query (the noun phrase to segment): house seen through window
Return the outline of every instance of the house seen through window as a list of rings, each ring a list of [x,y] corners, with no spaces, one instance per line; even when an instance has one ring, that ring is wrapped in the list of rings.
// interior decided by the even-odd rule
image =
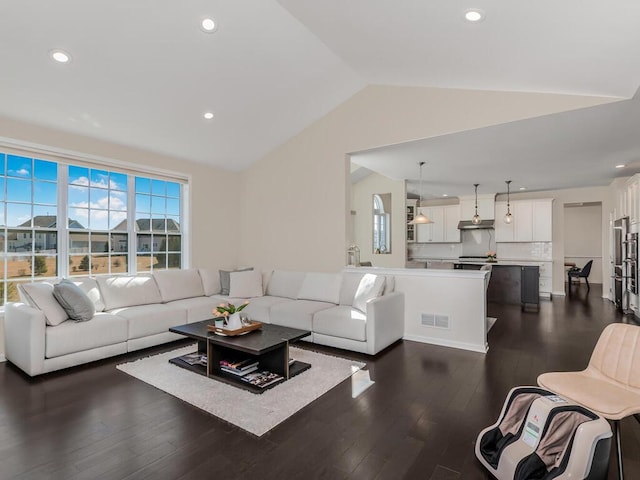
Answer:
[[[25,156],[0,153],[0,304],[18,300],[17,284],[23,282],[70,276],[110,274],[131,274],[169,268],[181,268],[183,260],[182,247],[184,233],[181,228],[182,188],[181,183],[108,170],[48,161]]]

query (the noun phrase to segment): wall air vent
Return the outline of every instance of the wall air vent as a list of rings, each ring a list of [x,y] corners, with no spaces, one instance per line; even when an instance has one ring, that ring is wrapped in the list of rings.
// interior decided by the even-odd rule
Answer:
[[[421,325],[429,327],[445,329],[450,329],[449,317],[445,315],[441,315],[432,313],[421,313]]]

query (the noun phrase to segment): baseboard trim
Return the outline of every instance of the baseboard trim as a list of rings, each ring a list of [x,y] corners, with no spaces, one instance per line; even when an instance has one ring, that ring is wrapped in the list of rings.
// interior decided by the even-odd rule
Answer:
[[[565,291],[560,291],[556,292],[552,292],[552,295],[555,296],[563,297],[567,295],[566,294]]]
[[[489,348],[486,343],[484,346],[475,344],[431,337],[427,337],[413,334],[405,334],[402,339],[413,341],[447,347],[461,349],[481,353],[487,353]]]
[[[4,354],[0,354],[0,362],[6,362],[6,358]]]

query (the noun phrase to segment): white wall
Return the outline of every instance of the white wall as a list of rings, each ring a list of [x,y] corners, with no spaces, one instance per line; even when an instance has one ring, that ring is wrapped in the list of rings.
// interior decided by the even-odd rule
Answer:
[[[564,212],[565,219],[564,226],[565,248],[565,259],[574,263],[581,268],[590,260],[594,261],[589,277],[590,283],[602,283],[603,274],[602,223],[602,205],[589,205],[585,206],[577,206],[565,207]]]
[[[575,203],[600,202],[604,213],[599,220],[600,224],[599,230],[602,238],[600,270],[606,272],[609,264],[609,213],[613,208],[612,196],[610,187],[590,187],[582,188],[534,192],[511,193],[511,200],[543,198],[553,198],[553,229],[552,234],[553,252],[553,283],[552,292],[556,295],[564,295],[564,284],[566,276],[564,264],[566,250],[565,245],[565,203]],[[603,290],[603,296],[609,298],[610,277],[605,274],[602,278]],[[497,200],[506,200],[506,195],[498,195]]]
[[[375,267],[404,267],[406,256],[406,243],[405,186],[404,181],[392,180],[384,176],[373,173],[351,187],[351,207],[352,213],[350,217],[353,223],[354,240],[360,249],[360,261],[371,261]],[[372,197],[374,193],[382,194],[391,193],[391,254],[374,254],[372,249],[373,239],[373,232]]]
[[[337,271],[344,265],[350,233],[350,190],[348,153],[375,147],[435,136],[609,102],[612,99],[545,94],[489,92],[430,88],[369,86],[263,158],[242,174],[243,185],[240,245],[240,260],[242,264],[258,265],[265,269],[280,268],[326,271]]]

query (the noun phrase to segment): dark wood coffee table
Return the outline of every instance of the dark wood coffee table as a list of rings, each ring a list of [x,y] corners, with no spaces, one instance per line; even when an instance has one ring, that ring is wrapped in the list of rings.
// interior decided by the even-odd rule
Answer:
[[[256,393],[260,393],[310,368],[310,364],[299,361],[289,362],[289,344],[305,337],[312,332],[303,330],[270,324],[263,324],[262,328],[240,336],[220,336],[208,330],[207,326],[215,323],[214,319],[173,327],[168,330],[198,341],[198,353],[207,356],[207,366],[199,364],[190,365],[179,356],[168,361],[178,366],[237,387]],[[220,370],[220,360],[231,358],[235,359],[240,358],[253,358],[259,362],[258,371],[267,371],[275,373],[283,377],[281,381],[262,388],[245,381],[236,375]]]

